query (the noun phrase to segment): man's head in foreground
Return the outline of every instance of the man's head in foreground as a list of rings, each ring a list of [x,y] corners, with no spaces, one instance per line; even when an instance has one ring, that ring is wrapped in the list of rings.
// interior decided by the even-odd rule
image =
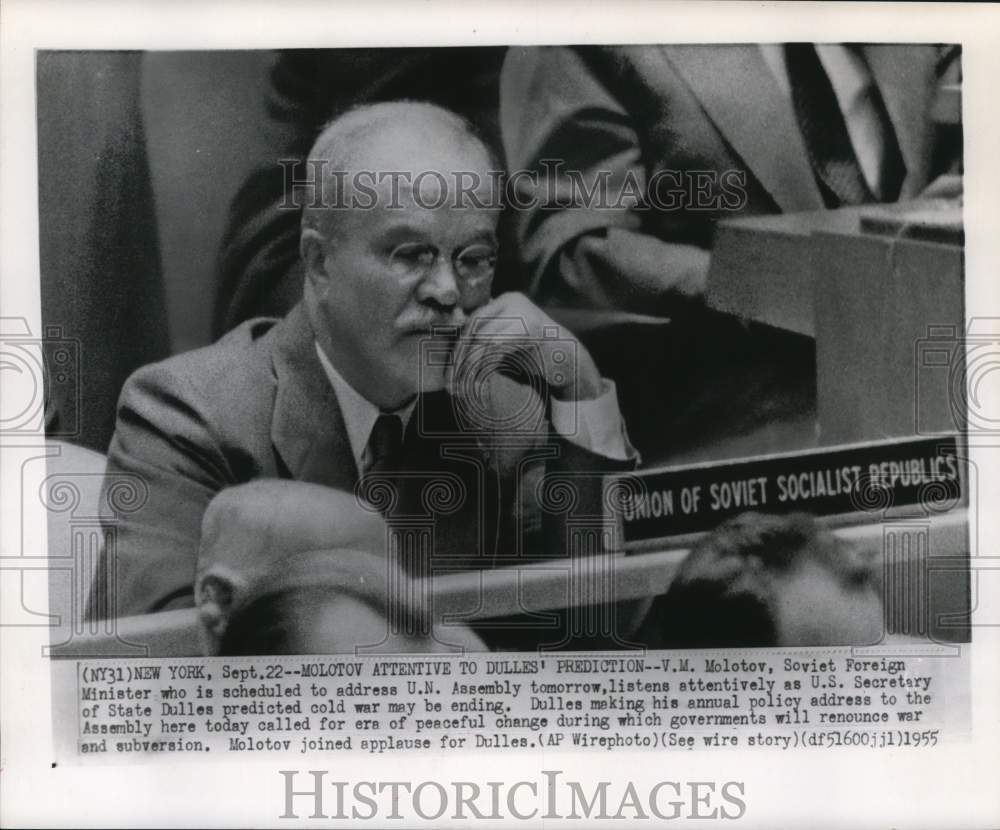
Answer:
[[[681,566],[661,604],[655,623],[665,648],[696,648],[841,645],[870,645],[879,642],[883,634],[883,612],[875,563],[846,545],[806,515],[775,516],[748,512],[726,521],[696,545]]]
[[[213,499],[205,513],[195,589],[195,596],[204,652],[209,655],[429,652],[484,649],[480,639],[462,625],[441,626],[434,621],[426,586],[416,584],[399,568],[383,517],[359,502],[353,494],[309,483],[269,479],[255,481],[223,490]]]
[[[321,133],[308,157],[322,184],[303,212],[300,251],[305,270],[305,305],[318,342],[350,385],[368,400],[387,411],[402,406],[418,393],[444,387],[446,365],[421,366],[421,343],[437,325],[462,329],[469,314],[489,301],[496,259],[497,212],[489,189],[495,166],[490,152],[461,117],[433,105],[406,101],[362,106],[339,117]],[[479,182],[478,187],[460,193],[462,183]]]

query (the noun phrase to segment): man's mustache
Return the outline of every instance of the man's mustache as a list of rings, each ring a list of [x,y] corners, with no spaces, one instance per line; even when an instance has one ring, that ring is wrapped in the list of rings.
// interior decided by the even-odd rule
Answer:
[[[458,311],[446,313],[430,312],[404,320],[401,327],[408,333],[421,334],[444,339],[452,338],[457,339],[465,328],[468,318],[464,312]]]

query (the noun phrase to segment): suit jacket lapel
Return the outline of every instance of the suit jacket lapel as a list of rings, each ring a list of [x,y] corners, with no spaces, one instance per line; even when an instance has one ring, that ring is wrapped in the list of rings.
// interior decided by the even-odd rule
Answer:
[[[930,162],[930,143],[929,114],[936,88],[935,67],[935,55],[932,48],[924,47],[926,57],[920,47],[889,45],[864,46],[863,53],[884,101],[897,138],[906,168],[901,198],[913,196],[925,186]]]
[[[271,433],[272,443],[293,479],[321,484],[344,490],[354,490],[358,475],[340,408],[331,385],[316,354],[313,331],[302,304],[294,308],[278,326],[273,354],[273,362],[277,385]]]
[[[791,104],[778,86],[757,45],[725,45],[713,47],[698,46],[663,46],[667,58],[684,79],[718,129],[784,212],[823,209],[823,201],[815,181]]]

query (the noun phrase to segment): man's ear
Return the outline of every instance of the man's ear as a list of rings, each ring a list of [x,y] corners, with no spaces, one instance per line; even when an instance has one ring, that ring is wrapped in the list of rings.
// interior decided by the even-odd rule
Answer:
[[[206,654],[216,654],[232,613],[235,593],[234,586],[231,580],[223,575],[211,573],[201,578],[197,586],[196,602],[203,639],[203,646]]]
[[[300,257],[303,263],[306,280],[315,284],[319,281],[325,281],[327,275],[325,264],[328,240],[319,230],[313,227],[306,226],[302,228],[300,235]]]

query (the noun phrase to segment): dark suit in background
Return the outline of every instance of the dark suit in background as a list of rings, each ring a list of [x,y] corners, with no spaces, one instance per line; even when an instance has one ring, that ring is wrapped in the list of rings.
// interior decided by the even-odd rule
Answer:
[[[727,45],[511,48],[501,75],[501,126],[509,169],[539,172],[538,201],[530,210],[507,211],[506,245],[520,261],[497,276],[501,288],[523,290],[558,320],[567,309],[626,310],[670,319],[660,334],[641,339],[637,334],[606,349],[587,342],[604,373],[617,380],[623,411],[635,443],[647,461],[678,462],[729,455],[728,442],[735,439],[762,452],[794,449],[815,442],[815,349],[813,340],[710,311],[703,301],[714,230],[719,219],[822,209],[825,205],[802,138],[792,100],[780,86],[759,45]],[[944,51],[937,46],[859,46],[859,53],[883,100],[905,167],[898,198],[915,197],[946,164],[931,113]],[[631,175],[641,188],[663,170],[679,175],[682,188],[704,172],[709,209],[684,202],[671,210],[549,206],[545,159],[562,162],[564,171],[578,171],[587,188],[606,170],[611,194]],[[794,434],[773,432],[770,425],[776,418],[795,425]],[[732,173],[742,176],[744,198],[733,199]],[[663,394],[647,394],[654,382]]]
[[[738,216],[816,210],[824,207],[789,97],[782,92],[758,45],[687,46],[567,47],[513,48],[507,54],[501,80],[501,125],[509,168],[542,171],[541,192],[545,192],[543,159],[557,159],[592,183],[599,171],[611,171],[611,182],[621,181],[629,170],[644,184],[658,171],[704,172],[721,177],[727,170],[745,173],[745,202],[734,210],[731,198],[708,210],[686,205],[676,210],[558,209],[536,207],[511,216],[521,266],[519,287],[544,306],[615,308],[673,317],[703,292],[713,233],[717,220]],[[935,130],[931,114],[942,51],[938,46],[863,46],[860,51],[884,102],[906,167],[899,198],[916,197],[934,175]],[[721,195],[718,182],[709,195]]]

